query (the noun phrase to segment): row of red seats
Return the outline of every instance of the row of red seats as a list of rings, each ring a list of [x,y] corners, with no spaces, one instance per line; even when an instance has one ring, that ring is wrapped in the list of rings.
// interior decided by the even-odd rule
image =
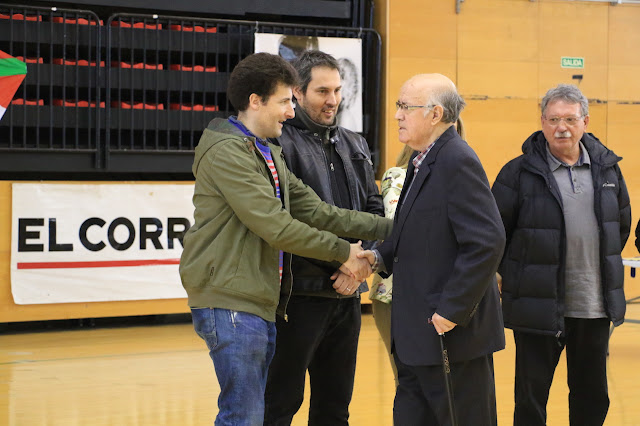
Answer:
[[[160,23],[154,24],[142,22],[130,22],[118,20],[111,21],[111,26],[123,28],[150,29],[155,29],[159,30],[163,28],[163,24]],[[199,25],[188,25],[170,24],[169,29],[174,31],[191,32],[198,32],[217,33],[217,27],[207,27]],[[74,24],[81,25],[98,25],[98,22],[84,18],[75,18],[53,17],[52,21],[56,23]],[[22,20],[31,21],[43,21],[43,15],[26,15],[18,13],[12,14],[0,14],[0,19]],[[104,21],[100,20],[99,25],[104,25]]]
[[[111,101],[111,108],[132,109],[164,110],[164,104],[157,104],[138,102],[131,103],[120,101]],[[169,110],[198,111],[219,111],[219,107],[215,105],[189,104],[169,103]]]
[[[111,66],[116,68],[135,69],[163,70],[164,68],[163,64],[156,64],[136,63],[132,64],[128,62],[120,61],[122,62],[112,61]],[[183,71],[206,72],[217,72],[217,66],[209,66],[205,67],[201,65],[190,66],[178,64],[171,64],[169,68],[172,70]],[[57,65],[76,66],[96,66],[97,62],[80,59],[81,60],[70,60],[59,58],[54,58],[52,62]],[[16,58],[27,63],[32,63],[43,64],[43,58],[25,58],[21,56],[17,56]],[[100,66],[104,68],[105,62],[100,60]]]
[[[164,110],[164,104],[158,104],[138,102],[130,103],[131,102],[111,101],[111,108],[130,109]],[[170,110],[197,111],[218,111],[219,107],[215,105],[190,104],[170,103]],[[90,107],[95,108],[97,104],[93,101],[79,100],[79,101],[55,99],[51,102],[54,106],[75,107]],[[12,100],[12,105],[44,106],[44,100],[41,99],[37,100],[18,98]],[[100,108],[105,108],[105,103],[103,100],[100,104]]]

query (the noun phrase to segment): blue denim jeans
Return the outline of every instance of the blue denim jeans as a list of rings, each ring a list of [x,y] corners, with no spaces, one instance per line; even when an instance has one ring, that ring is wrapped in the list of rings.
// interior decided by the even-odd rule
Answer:
[[[269,322],[253,314],[217,308],[192,308],[191,312],[195,331],[207,343],[221,389],[218,401],[219,412],[215,421],[215,426],[259,426],[263,424],[264,412],[264,394],[268,369],[275,351],[276,326],[274,322]]]

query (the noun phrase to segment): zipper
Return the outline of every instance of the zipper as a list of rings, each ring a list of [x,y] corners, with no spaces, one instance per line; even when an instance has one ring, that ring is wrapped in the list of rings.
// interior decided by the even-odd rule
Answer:
[[[286,322],[288,322],[288,316],[286,312],[287,307],[292,294],[293,280],[293,276],[291,266],[291,256],[289,256],[289,271],[291,278],[291,285],[287,299],[285,303],[283,312],[283,316]],[[280,187],[280,199],[284,207],[284,198],[282,184]],[[262,152],[256,147],[257,150],[265,162],[265,166],[266,164],[268,170],[268,164],[266,158]],[[270,179],[274,186],[275,191],[275,181],[272,175],[269,170],[268,176],[269,174]],[[280,281],[280,288],[282,284]],[[282,179],[279,180],[282,182]],[[275,168],[275,161],[274,166]]]
[[[609,316],[610,314],[608,305],[606,284],[605,275],[605,268],[604,243],[602,224],[602,219],[601,215],[602,211],[602,189],[604,185],[599,185],[592,173],[593,184],[594,188],[594,216],[595,214],[598,229],[599,247],[599,251],[600,279],[600,283],[603,299],[603,307],[605,311],[605,315]],[[604,168],[594,161],[591,165],[597,167],[597,171],[598,177],[601,177],[606,183],[610,182],[606,179],[604,175],[605,171]]]
[[[314,133],[314,136],[318,137],[320,141],[320,149],[322,153],[325,163],[332,172],[336,171],[332,162],[330,162],[325,151],[324,144],[322,137],[320,137],[318,133]],[[332,178],[328,173],[326,174],[328,189],[329,187],[329,193],[332,199],[328,200],[323,200],[329,204],[335,205],[335,198],[333,193]]]
[[[328,145],[330,152],[332,152],[331,150],[332,140],[330,137],[330,132],[327,128],[325,138],[328,142],[327,146]],[[332,159],[331,160],[329,164],[329,165],[332,172],[336,172],[335,171]],[[333,155],[330,156],[333,157]]]
[[[293,285],[293,279],[292,266],[291,268],[292,262],[292,255],[289,255],[289,259],[288,266],[291,284],[290,286],[289,293],[286,300],[283,311],[283,315],[285,322],[288,322],[288,317],[287,310],[288,304],[292,295]]]
[[[238,312],[234,310],[229,310],[230,318],[232,324],[235,329],[236,327],[236,322],[237,314]]]

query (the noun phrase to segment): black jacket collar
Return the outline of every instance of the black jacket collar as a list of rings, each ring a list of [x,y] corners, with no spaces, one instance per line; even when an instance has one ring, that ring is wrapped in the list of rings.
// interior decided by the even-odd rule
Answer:
[[[323,140],[327,135],[327,139],[333,137],[337,129],[337,120],[330,126],[321,125],[313,121],[300,105],[296,103],[295,113],[295,117],[286,121],[285,124],[291,125],[297,128],[309,131],[323,136]]]
[[[536,131],[523,143],[522,150],[528,162],[541,170],[546,170],[546,147],[547,141],[542,131]],[[618,156],[601,143],[592,133],[585,133],[581,139],[581,141],[589,154],[591,161],[603,166],[610,166],[618,162],[623,159]]]

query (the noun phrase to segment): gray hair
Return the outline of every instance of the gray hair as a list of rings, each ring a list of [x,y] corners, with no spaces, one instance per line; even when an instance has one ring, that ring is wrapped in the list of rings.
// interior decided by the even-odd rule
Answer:
[[[587,116],[589,107],[587,98],[582,93],[576,85],[560,84],[558,86],[549,90],[543,98],[541,102],[541,112],[542,116],[545,116],[545,112],[548,104],[557,101],[562,101],[569,104],[580,104],[582,116]]]
[[[460,113],[466,105],[466,103],[462,97],[458,94],[455,88],[445,88],[447,89],[439,90],[432,94],[429,100],[428,104],[433,105],[440,105],[443,109],[443,114],[442,123],[455,123],[459,118]],[[428,113],[428,110],[424,111]]]

